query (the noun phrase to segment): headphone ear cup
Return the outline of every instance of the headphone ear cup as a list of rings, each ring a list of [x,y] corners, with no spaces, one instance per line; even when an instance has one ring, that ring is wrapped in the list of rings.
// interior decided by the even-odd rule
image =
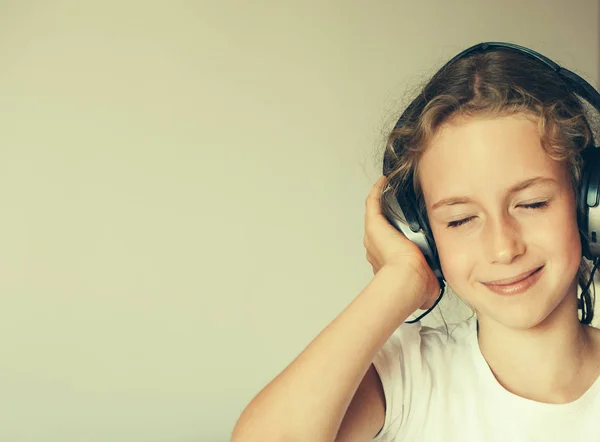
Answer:
[[[440,265],[436,247],[432,237],[427,227],[423,228],[418,213],[409,195],[399,191],[395,193],[390,186],[383,193],[381,201],[382,212],[388,221],[408,239],[417,245],[423,254],[426,260],[433,272],[440,281],[443,280],[443,276]]]
[[[600,256],[600,243],[598,243],[600,232],[600,150],[596,145],[585,149],[582,153],[583,164],[580,185],[578,203],[578,220],[582,245],[582,255],[591,260]]]
[[[419,214],[420,223],[423,233],[430,248],[431,252],[431,260],[433,264],[431,266],[435,269],[439,269],[440,274],[441,276],[441,266],[437,249],[433,235],[429,223],[428,219],[423,219]]]

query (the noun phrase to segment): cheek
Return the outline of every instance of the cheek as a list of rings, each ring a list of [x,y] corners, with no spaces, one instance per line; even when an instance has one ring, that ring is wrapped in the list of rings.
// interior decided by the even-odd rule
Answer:
[[[459,235],[449,235],[442,231],[434,232],[434,236],[444,276],[449,285],[456,288],[458,284],[472,273],[472,269],[476,265],[479,254],[477,250],[473,250],[473,244],[468,241],[459,241]]]
[[[581,243],[579,234],[579,230],[574,209],[568,205],[562,210],[554,211],[551,216],[544,217],[540,222],[537,227],[533,226],[530,229],[531,242],[539,247],[544,249],[553,259],[567,263],[572,262],[574,266],[578,267],[581,257]]]

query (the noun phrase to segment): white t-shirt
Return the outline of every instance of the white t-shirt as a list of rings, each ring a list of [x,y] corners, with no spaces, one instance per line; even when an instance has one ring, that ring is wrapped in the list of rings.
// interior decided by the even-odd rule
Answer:
[[[381,379],[386,399],[386,412],[384,426],[373,442],[438,442],[507,442],[600,441],[600,377],[578,400],[565,404],[546,404],[523,398],[508,391],[498,383],[480,351],[477,338],[476,317],[457,324],[448,324],[448,337],[445,327],[431,328],[418,323],[401,325],[375,356],[374,365]]]

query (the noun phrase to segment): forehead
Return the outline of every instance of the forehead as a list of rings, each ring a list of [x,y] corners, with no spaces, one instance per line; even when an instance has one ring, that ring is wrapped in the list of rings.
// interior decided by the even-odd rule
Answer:
[[[441,126],[420,159],[418,169],[418,176],[427,205],[438,199],[453,195],[465,195],[500,196],[506,189],[521,181],[537,176],[543,176],[555,179],[562,185],[565,181],[566,165],[549,158],[542,146],[537,121],[521,116],[507,116],[492,118],[474,118],[454,120]]]

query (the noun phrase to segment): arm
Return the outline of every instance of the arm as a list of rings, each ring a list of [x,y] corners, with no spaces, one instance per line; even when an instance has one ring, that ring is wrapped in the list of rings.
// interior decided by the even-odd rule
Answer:
[[[232,442],[264,442],[295,441],[332,442],[336,440],[347,442],[369,441],[377,434],[383,423],[385,406],[380,381],[371,364],[375,355],[398,326],[422,304],[422,295],[427,289],[410,265],[402,268],[382,268],[368,285],[341,314],[320,333],[296,359],[255,397],[243,412],[233,431]]]
[[[336,442],[355,442],[370,441],[382,429],[385,419],[386,405],[383,387],[377,372],[373,364],[371,364],[354,395],[352,400],[345,414],[340,427],[336,436]]]

